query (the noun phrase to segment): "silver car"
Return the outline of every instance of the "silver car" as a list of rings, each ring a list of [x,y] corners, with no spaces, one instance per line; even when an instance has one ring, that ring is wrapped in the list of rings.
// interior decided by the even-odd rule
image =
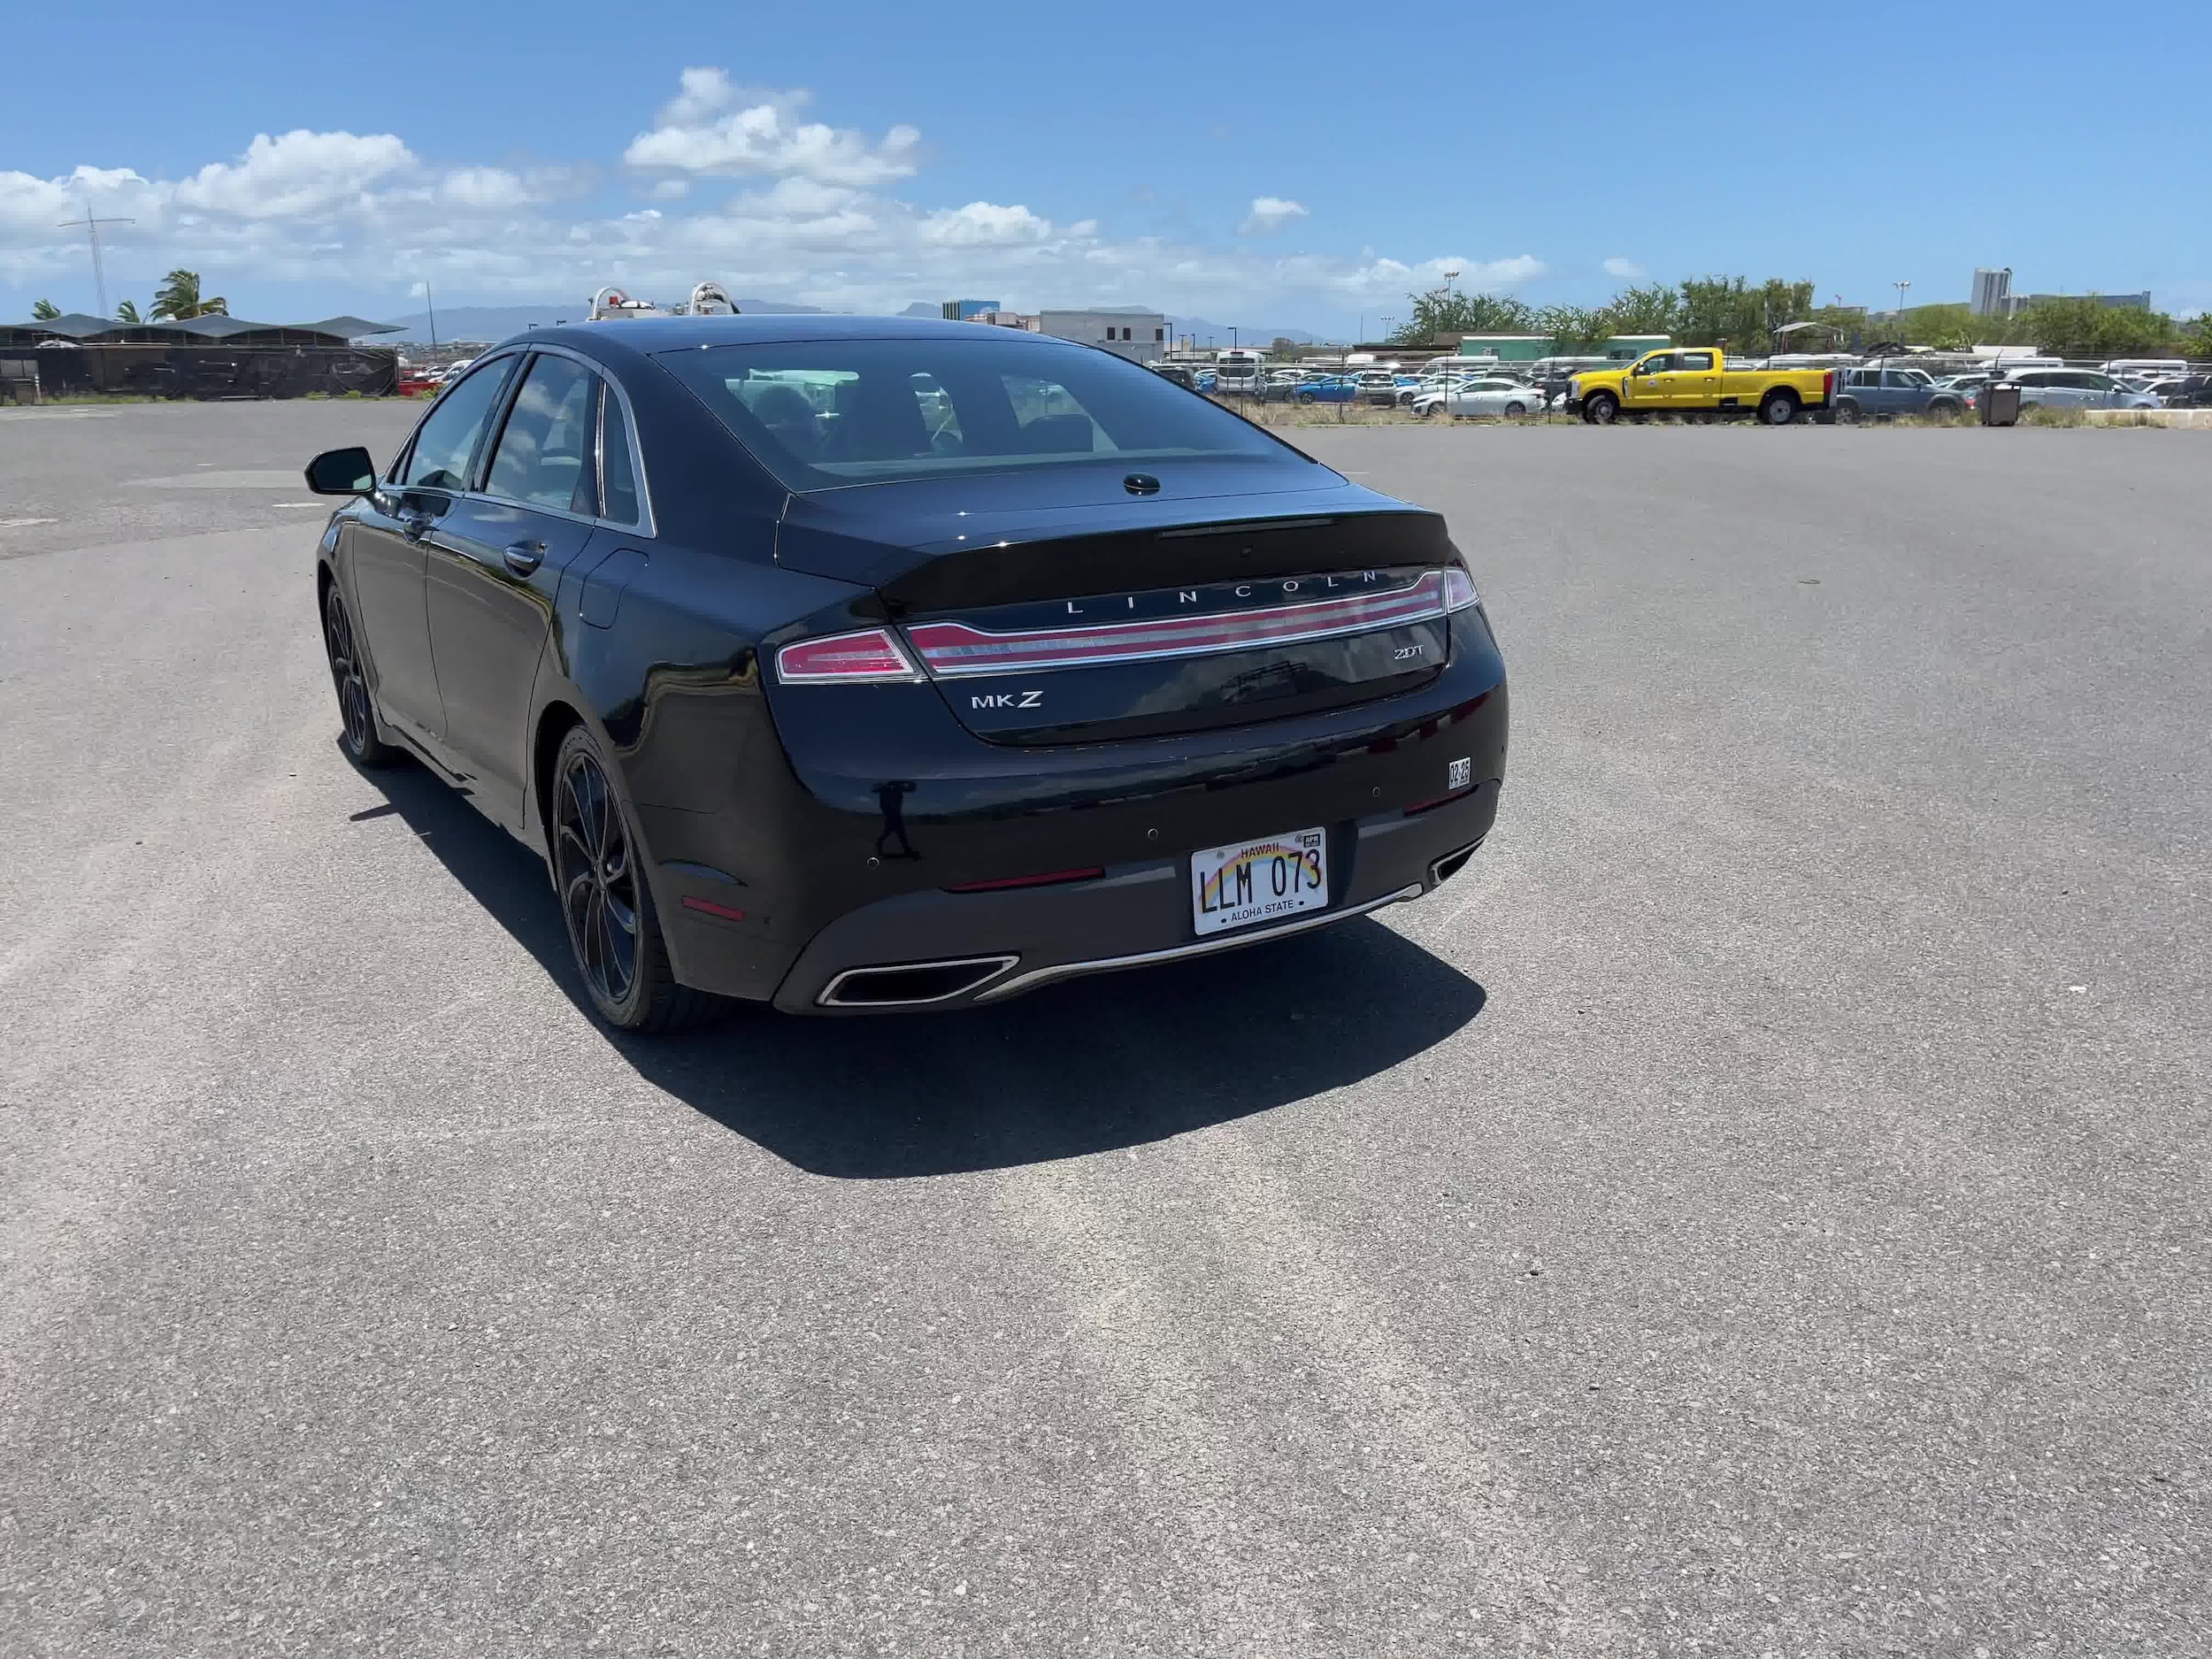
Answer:
[[[2161,399],[2134,388],[2113,375],[2093,370],[2062,368],[2027,370],[2011,377],[2020,388],[2022,406],[2042,404],[2056,407],[2108,409],[2154,409],[2161,406]]]
[[[1547,397],[1542,390],[1504,377],[1491,376],[1474,380],[1452,390],[1422,393],[1414,399],[1414,411],[1425,419],[1441,412],[1455,417],[1486,416],[1517,419],[1544,410]]]

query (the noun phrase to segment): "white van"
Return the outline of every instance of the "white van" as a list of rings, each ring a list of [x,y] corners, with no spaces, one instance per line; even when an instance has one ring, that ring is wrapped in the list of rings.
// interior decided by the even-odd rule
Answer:
[[[1232,348],[1219,351],[1215,358],[1216,390],[1217,395],[1255,395],[1258,392],[1263,369],[1263,355],[1256,349]]]

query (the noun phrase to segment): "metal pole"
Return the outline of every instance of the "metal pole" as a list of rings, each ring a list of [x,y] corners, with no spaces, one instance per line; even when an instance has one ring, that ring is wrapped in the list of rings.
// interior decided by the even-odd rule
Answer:
[[[73,227],[81,225],[87,228],[95,277],[99,312],[104,319],[107,316],[108,305],[104,284],[104,265],[97,232],[100,224],[132,224],[135,220],[128,218],[97,218],[93,215],[88,196],[85,200],[86,217],[81,220],[62,221],[59,227]]]
[[[437,338],[435,326],[434,303],[430,285],[426,281],[424,286],[426,301],[428,308],[428,315],[431,350],[434,354],[437,349]]]

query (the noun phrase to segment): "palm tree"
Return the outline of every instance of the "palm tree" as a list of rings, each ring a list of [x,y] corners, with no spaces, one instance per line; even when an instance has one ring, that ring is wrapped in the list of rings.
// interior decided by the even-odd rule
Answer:
[[[40,298],[35,302],[32,310],[33,319],[42,321],[58,319],[62,314],[58,308],[49,299]]]
[[[119,322],[134,326],[141,325],[143,320],[134,303],[125,298],[119,305],[117,318]]]
[[[222,297],[203,298],[199,273],[180,268],[171,271],[156,295],[151,316],[153,319],[187,320],[208,314],[227,315],[227,301]]]

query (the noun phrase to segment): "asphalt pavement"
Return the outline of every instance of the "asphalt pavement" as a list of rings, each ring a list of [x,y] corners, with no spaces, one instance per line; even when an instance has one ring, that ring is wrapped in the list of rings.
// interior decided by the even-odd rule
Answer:
[[[2160,1655],[2203,1654],[2212,1625],[2211,794],[2204,767],[2212,693],[2212,442],[2189,431],[1319,427],[1292,435],[1363,481],[1446,511],[1490,602],[1513,677],[1515,737],[1497,831],[1464,875],[1420,905],[1205,964],[1079,983],[958,1018],[812,1022],[755,1012],[680,1039],[613,1039],[583,1012],[541,864],[416,767],[369,777],[345,764],[313,618],[308,452],[356,439],[387,457],[415,410],[349,402],[0,412],[0,1654]]]

